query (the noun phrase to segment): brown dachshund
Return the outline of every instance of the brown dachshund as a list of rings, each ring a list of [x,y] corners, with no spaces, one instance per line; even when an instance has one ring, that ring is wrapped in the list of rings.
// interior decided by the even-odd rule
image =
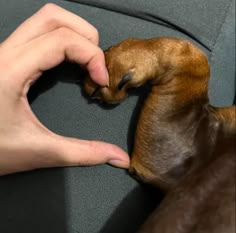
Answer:
[[[208,99],[208,82],[210,74],[209,64],[205,55],[197,47],[186,41],[173,38],[154,38],[152,39],[129,39],[124,41],[105,52],[106,62],[110,78],[109,87],[99,87],[88,78],[85,81],[84,89],[89,95],[110,103],[119,102],[125,98],[129,89],[140,86],[147,82],[152,85],[151,90],[143,106],[136,132],[131,164],[129,171],[140,177],[143,181],[148,182],[165,190],[167,194],[163,201],[142,227],[139,233],[235,233],[235,166],[236,150],[235,146],[236,140],[236,107],[218,108],[211,106]]]

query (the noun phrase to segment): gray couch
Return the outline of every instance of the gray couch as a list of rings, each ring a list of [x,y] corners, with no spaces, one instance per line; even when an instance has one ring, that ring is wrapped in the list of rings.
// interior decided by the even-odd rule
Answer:
[[[138,182],[128,175],[126,171],[106,165],[101,166],[48,169],[0,177],[0,233],[131,233],[136,231],[163,196],[160,192]],[[104,49],[128,37],[137,37],[144,38],[162,36],[172,36],[188,39],[203,49],[209,58],[211,66],[211,78],[209,92],[211,103],[218,106],[232,105],[235,95],[235,0],[180,0],[176,1],[166,0],[98,0],[78,0],[73,1],[53,0],[53,2],[83,17],[99,29],[100,35],[100,45]],[[32,109],[40,120],[49,128],[59,134],[87,139],[102,140],[116,144],[128,151],[132,151],[132,140],[139,109],[143,97],[138,97],[136,92],[114,109],[88,102],[76,81],[82,77],[80,66],[64,63],[54,69],[46,72],[30,91],[29,98]],[[19,24],[47,2],[43,0],[0,0],[0,40],[4,40]]]

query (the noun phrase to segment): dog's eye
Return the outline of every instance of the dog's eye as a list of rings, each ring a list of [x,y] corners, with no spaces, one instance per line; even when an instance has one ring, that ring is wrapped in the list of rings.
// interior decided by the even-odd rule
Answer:
[[[118,85],[118,89],[121,90],[132,78],[131,74],[127,73],[129,74],[127,74],[123,77]]]

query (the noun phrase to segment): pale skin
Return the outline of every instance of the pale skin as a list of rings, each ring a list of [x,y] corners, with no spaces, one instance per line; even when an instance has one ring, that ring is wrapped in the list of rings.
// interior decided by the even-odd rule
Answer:
[[[0,45],[0,175],[3,175],[42,168],[69,166],[91,165],[107,163],[117,167],[126,168],[129,166],[129,158],[126,152],[112,144],[96,141],[89,141],[66,137],[53,133],[42,124],[33,113],[29,105],[27,98],[27,93],[31,85],[41,76],[43,72],[56,66],[61,63],[65,59],[79,64],[87,69],[92,79],[98,84],[102,86],[106,86],[109,78],[107,74],[103,52],[98,46],[99,39],[97,30],[85,20],[53,4],[47,4],[31,17],[24,22],[4,41]]]

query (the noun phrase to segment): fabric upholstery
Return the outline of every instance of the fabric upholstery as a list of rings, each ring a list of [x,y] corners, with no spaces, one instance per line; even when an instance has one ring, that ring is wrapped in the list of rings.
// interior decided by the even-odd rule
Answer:
[[[0,177],[0,232],[9,233],[17,232],[21,233],[44,233],[48,232],[57,233],[112,233],[133,233],[139,227],[161,198],[161,193],[139,183],[129,176],[126,171],[106,165],[101,166],[48,169]],[[203,49],[209,57],[212,66],[211,99],[216,105],[232,105],[235,91],[235,55],[232,51],[235,47],[234,38],[235,26],[235,12],[231,9],[235,1],[226,0],[192,1],[182,0],[177,3],[169,0],[163,1],[138,1],[132,0],[122,1],[78,1],[79,3],[57,0],[51,1],[81,16],[97,27],[100,34],[100,46],[104,49],[129,37],[147,38],[159,36],[172,36],[188,39]],[[136,92],[125,101],[115,108],[89,103],[77,82],[81,77],[81,71],[78,65],[64,63],[56,68],[45,73],[30,91],[29,98],[32,109],[40,120],[50,129],[59,134],[86,139],[102,140],[116,144],[126,150],[131,151],[134,130],[143,96],[139,97]],[[10,0],[0,0],[0,40],[4,40],[20,23],[40,8],[47,1],[41,0],[34,1],[30,0],[18,1]]]

